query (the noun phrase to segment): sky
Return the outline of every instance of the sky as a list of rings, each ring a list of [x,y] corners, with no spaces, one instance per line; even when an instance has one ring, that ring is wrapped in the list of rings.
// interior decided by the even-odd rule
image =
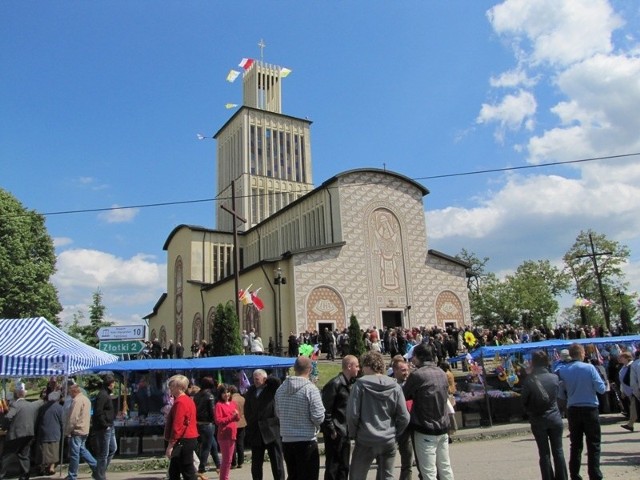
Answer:
[[[595,0],[309,1],[5,1],[0,3],[0,185],[27,207],[46,215],[46,226],[56,245],[57,272],[53,278],[64,310],[59,318],[68,323],[76,312],[87,314],[93,292],[100,289],[110,322],[139,325],[166,289],[166,252],[161,248],[173,228],[183,223],[215,229],[216,145],[211,137],[235,111],[224,104],[242,102],[241,79],[229,84],[225,75],[244,58],[261,59],[260,40],[264,40],[263,61],[292,69],[283,83],[283,113],[311,120],[313,179],[316,185],[341,172],[357,168],[386,168],[416,180],[431,191],[424,199],[429,247],[454,256],[463,248],[489,260],[486,269],[504,276],[526,260],[548,259],[557,266],[580,232],[589,228],[631,248],[631,257],[625,269],[629,292],[640,292],[640,155],[640,110],[640,7],[636,2]],[[561,165],[556,163],[613,156],[620,157]],[[457,174],[509,168],[517,169],[470,175]]]

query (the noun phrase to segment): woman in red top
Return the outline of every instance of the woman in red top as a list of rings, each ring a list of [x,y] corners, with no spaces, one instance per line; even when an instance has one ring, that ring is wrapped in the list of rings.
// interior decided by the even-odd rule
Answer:
[[[169,480],[180,480],[181,476],[186,480],[197,480],[197,476],[194,464],[194,451],[196,447],[198,435],[195,402],[185,393],[190,382],[184,375],[175,375],[168,379],[169,390],[174,399],[173,405],[168,415],[165,425],[165,438],[168,442],[166,456],[170,458],[169,475]]]
[[[218,387],[218,401],[215,407],[215,421],[217,428],[217,438],[221,453],[220,480],[228,480],[235,447],[238,421],[240,417],[238,408],[235,402],[231,400],[232,394],[228,385],[223,384]]]

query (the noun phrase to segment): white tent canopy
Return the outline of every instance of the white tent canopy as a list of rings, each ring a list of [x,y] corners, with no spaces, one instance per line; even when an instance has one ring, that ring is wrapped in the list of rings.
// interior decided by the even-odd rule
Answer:
[[[70,375],[97,366],[114,362],[117,357],[87,345],[69,335],[53,325],[41,316],[37,318],[11,319],[0,319],[0,377],[29,377]]]

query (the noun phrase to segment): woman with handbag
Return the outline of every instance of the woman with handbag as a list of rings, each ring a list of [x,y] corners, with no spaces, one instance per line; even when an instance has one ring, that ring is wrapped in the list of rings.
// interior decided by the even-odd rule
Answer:
[[[549,372],[549,360],[546,352],[540,350],[532,353],[531,365],[532,371],[523,383],[522,392],[522,398],[525,410],[529,416],[532,432],[537,444],[540,458],[539,462],[542,480],[567,480],[568,476],[562,443],[563,429],[562,417],[557,404],[557,397],[559,389],[559,380],[558,376]],[[550,460],[553,455],[553,462]]]
[[[190,381],[184,375],[175,375],[168,379],[169,390],[174,399],[173,405],[168,415],[165,425],[165,439],[168,443],[165,455],[170,459],[169,474],[169,480],[180,480],[181,476],[186,480],[197,480],[196,469],[194,465],[194,451],[196,447],[198,437],[195,402],[186,393]]]

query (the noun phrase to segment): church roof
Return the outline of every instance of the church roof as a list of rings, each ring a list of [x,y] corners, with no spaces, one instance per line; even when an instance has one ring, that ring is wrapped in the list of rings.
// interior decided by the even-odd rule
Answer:
[[[365,172],[376,173],[380,173],[396,177],[413,185],[421,191],[423,196],[427,195],[430,193],[428,189],[419,183],[410,178],[399,173],[384,169],[374,168],[360,168],[358,169],[354,169],[342,172],[326,180],[319,188],[321,188],[333,183],[338,179],[342,177],[356,173]]]

